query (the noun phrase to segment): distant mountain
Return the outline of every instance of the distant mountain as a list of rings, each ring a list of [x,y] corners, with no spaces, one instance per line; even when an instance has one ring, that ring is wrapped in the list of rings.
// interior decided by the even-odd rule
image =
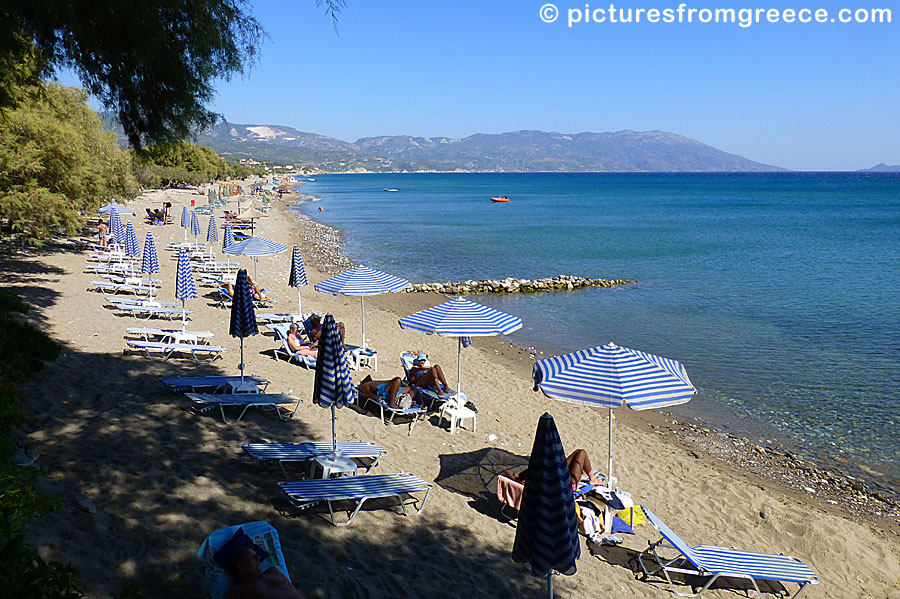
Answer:
[[[867,169],[860,169],[856,172],[900,172],[900,165],[889,165],[882,163],[879,164]]]
[[[785,170],[725,152],[681,135],[659,131],[562,134],[553,132],[521,131],[498,134],[476,134],[463,138],[392,136],[362,138],[353,143],[284,126],[239,124],[223,121],[198,135],[196,141],[223,155],[263,159],[313,167],[330,172],[370,171],[374,172],[439,171],[489,171],[508,172],[539,171],[569,172],[756,172]],[[109,128],[116,129],[107,115],[102,115]]]

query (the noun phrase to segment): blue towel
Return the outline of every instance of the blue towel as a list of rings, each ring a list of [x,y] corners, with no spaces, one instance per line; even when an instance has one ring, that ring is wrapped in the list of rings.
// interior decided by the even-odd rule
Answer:
[[[617,516],[613,516],[612,524],[611,529],[611,534],[622,533],[635,535],[635,531],[623,520]]]
[[[469,347],[472,344],[471,337],[467,336],[464,336],[460,338],[462,347],[465,348]]]

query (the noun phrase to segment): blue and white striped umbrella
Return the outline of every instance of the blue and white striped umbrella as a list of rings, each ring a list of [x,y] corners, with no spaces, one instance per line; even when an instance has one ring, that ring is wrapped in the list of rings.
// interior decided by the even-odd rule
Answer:
[[[324,317],[322,333],[318,346],[318,352],[313,397],[313,402],[327,408],[331,408],[332,416],[333,450],[337,450],[335,422],[336,418],[335,409],[352,403],[354,395],[352,379],[346,353],[339,333],[333,315],[329,313]]]
[[[200,224],[199,219],[195,211],[191,210],[191,214],[190,229],[191,233],[195,238],[195,246],[197,242],[197,237],[202,231]]]
[[[231,245],[222,251],[228,255],[244,255],[252,257],[254,261],[254,277],[258,285],[257,272],[257,267],[258,257],[277,254],[287,250],[287,246],[258,237],[250,237],[245,240]],[[227,236],[229,229],[226,229],[226,236]]]
[[[572,485],[565,455],[556,426],[551,415],[546,412],[539,421],[526,475],[516,531],[512,556],[515,561],[529,563],[535,576],[547,576],[549,596],[553,598],[552,577],[554,571],[570,576],[576,572],[580,546]]]
[[[113,202],[102,207],[98,211],[98,213],[105,214],[110,214],[113,212],[121,213],[132,212],[126,208],[122,205],[119,205],[114,199]]]
[[[207,243],[215,243],[219,241],[217,227],[214,215],[210,215],[207,232],[207,237],[206,239]]]
[[[155,243],[152,233],[148,231],[145,237],[141,268],[141,273],[147,273],[150,280],[150,288],[149,297],[151,301],[153,289],[152,284],[152,274],[159,271],[159,266]]]
[[[224,231],[222,243],[222,249],[223,253],[228,248],[235,244],[233,233],[230,224],[226,221],[224,225]],[[230,270],[230,255],[225,254],[227,263],[229,266],[229,272]]]
[[[609,449],[608,476],[612,478],[612,409],[625,403],[630,409],[639,410],[664,408],[688,402],[696,392],[681,362],[610,344],[537,361],[533,368],[534,391],[540,389],[547,397],[568,402],[609,408]]]
[[[457,391],[460,391],[461,375],[461,352],[464,337],[479,336],[491,336],[511,333],[522,327],[522,319],[462,298],[456,298],[447,302],[415,313],[398,321],[402,328],[429,334],[434,333],[443,336],[455,337],[459,338],[458,349],[458,362]]]
[[[135,257],[141,255],[141,250],[134,227],[130,220],[126,225],[124,237],[124,251],[127,256]]]
[[[258,334],[258,329],[250,287],[248,282],[246,269],[240,269],[237,274],[234,289],[234,296],[232,300],[229,334],[233,337],[241,338],[241,360],[239,366],[241,374],[241,380],[243,384],[244,368],[243,338]]]
[[[185,304],[186,300],[199,297],[197,291],[188,254],[183,246],[179,252],[176,274],[175,297],[181,300],[182,304],[182,322],[184,330],[186,321]]]
[[[110,214],[110,222],[109,229],[110,235],[114,238],[116,245],[124,243],[124,228],[118,212],[113,210]]]
[[[180,225],[184,230],[184,241],[187,242],[187,233],[190,226],[190,215],[188,210],[186,206],[183,206],[181,216]]]
[[[360,266],[325,280],[313,286],[318,292],[333,295],[359,296],[361,300],[362,322],[362,348],[368,347],[365,332],[364,297],[369,296],[397,292],[409,286],[409,282],[399,277],[366,267]]]
[[[302,315],[302,301],[300,287],[308,285],[307,277],[300,252],[299,247],[295,245],[292,252],[292,260],[288,285],[298,289],[298,313]]]

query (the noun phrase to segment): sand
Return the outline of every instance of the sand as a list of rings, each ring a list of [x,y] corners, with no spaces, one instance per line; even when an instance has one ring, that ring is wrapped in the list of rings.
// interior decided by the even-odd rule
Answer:
[[[405,517],[378,503],[361,512],[349,528],[334,528],[319,511],[288,512],[275,483],[285,478],[279,469],[251,462],[239,448],[244,441],[330,440],[330,412],[311,403],[314,372],[272,358],[277,342],[265,333],[245,340],[247,371],[270,379],[269,391],[290,393],[304,400],[292,421],[280,422],[273,414],[251,410],[242,422],[226,426],[215,413],[193,414],[183,396],[168,392],[157,377],[237,372],[239,341],[228,336],[228,313],[205,296],[189,302],[192,328],[215,332],[213,343],[227,347],[226,358],[205,366],[186,360],[161,361],[124,353],[123,329],[147,323],[105,310],[102,294],[85,290],[92,275],[81,272],[88,256],[73,246],[62,244],[23,253],[4,246],[0,283],[22,295],[35,308],[28,317],[64,345],[63,355],[22,386],[30,422],[21,429],[45,474],[38,487],[61,497],[63,509],[31,524],[28,539],[47,557],[74,564],[89,597],[109,597],[136,583],[151,597],[204,597],[203,567],[194,553],[207,533],[219,527],[262,519],[278,528],[293,582],[308,597],[543,597],[545,581],[509,559],[516,528],[501,517],[494,493],[496,472],[526,463],[539,416],[547,410],[553,414],[566,450],[585,447],[601,471],[606,469],[607,412],[548,400],[530,387],[531,356],[499,340],[478,340],[463,352],[463,389],[478,407],[477,433],[462,429],[453,435],[433,417],[418,424],[409,436],[407,425],[384,426],[376,415],[343,408],[337,415],[338,439],[373,441],[389,451],[375,472],[411,472],[436,484],[423,514]],[[614,434],[615,473],[622,488],[661,517],[688,542],[796,555],[818,572],[822,582],[806,590],[806,597],[900,597],[900,553],[895,521],[853,518],[816,497],[791,491],[689,449],[625,410],[618,412]],[[401,375],[398,357],[402,349],[424,350],[455,377],[457,341],[400,330],[397,318],[446,299],[437,295],[399,294],[366,299],[368,343],[379,351],[379,371],[355,371],[353,379]],[[645,524],[621,546],[591,551],[583,539],[577,574],[555,578],[558,597],[671,597],[664,583],[637,581],[628,561],[657,535]],[[350,343],[360,342],[360,299],[320,295],[310,287],[302,289],[304,310],[330,311],[346,324]],[[259,259],[259,281],[278,301],[279,312],[296,310],[296,291],[286,285],[291,252]],[[175,263],[165,245],[184,236],[179,226],[151,227],[133,218],[140,239],[151,228],[160,249],[162,299],[173,298]],[[290,245],[312,243],[298,238],[296,221],[278,201],[275,212],[259,224],[258,235]],[[168,191],[176,218],[191,199],[205,204],[204,195]],[[139,214],[163,201],[163,192],[150,192],[129,205]],[[306,264],[311,284],[327,276]],[[97,508],[93,515],[77,505],[86,498]],[[731,597],[733,591],[717,589],[708,596]]]

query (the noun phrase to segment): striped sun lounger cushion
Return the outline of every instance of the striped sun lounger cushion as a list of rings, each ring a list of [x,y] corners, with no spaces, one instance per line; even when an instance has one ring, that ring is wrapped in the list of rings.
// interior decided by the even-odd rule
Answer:
[[[272,460],[297,461],[311,460],[324,455],[330,455],[334,449],[332,443],[324,442],[306,442],[298,444],[286,443],[244,443],[241,448],[251,456],[262,461]],[[350,458],[368,458],[377,459],[386,454],[384,449],[370,442],[339,442],[337,447],[343,457]]]
[[[181,377],[161,378],[160,381],[164,384],[170,387],[174,391],[188,391],[199,392],[202,390],[209,392],[225,389],[228,384],[233,383],[241,383],[242,377],[238,376],[202,376],[200,377]],[[248,376],[243,377],[243,382],[249,382],[256,385],[264,390],[268,386],[269,381],[260,377],[252,376]]]
[[[269,408],[275,410],[280,420],[292,419],[302,401],[286,394],[247,393],[230,394],[226,393],[217,394],[203,393],[186,393],[187,397],[202,411],[207,408],[219,407],[224,422],[228,423],[224,410],[224,406],[238,406],[244,408],[236,420],[240,421],[250,407],[256,407]],[[277,405],[295,404],[294,409],[287,418],[278,410]]]

